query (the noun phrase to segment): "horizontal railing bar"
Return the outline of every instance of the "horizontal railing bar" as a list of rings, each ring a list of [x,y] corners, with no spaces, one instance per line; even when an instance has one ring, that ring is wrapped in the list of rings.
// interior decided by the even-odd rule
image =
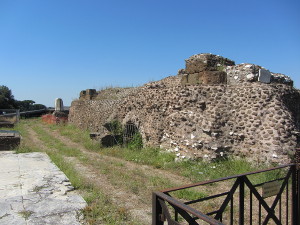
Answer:
[[[185,202],[183,203],[187,205],[200,202],[207,200],[211,200],[209,199],[217,198],[228,194],[231,192],[225,192],[223,193],[214,195],[202,198],[196,200],[188,201],[190,202]]]
[[[161,192],[154,192],[155,195],[162,199],[179,208],[180,208],[198,218],[212,225],[224,225],[219,221],[215,220],[215,219],[208,216],[184,204],[178,200],[173,198],[172,197]]]
[[[263,185],[267,183],[272,183],[270,182],[283,180],[286,178],[284,177],[285,178],[280,178],[276,179],[261,183],[253,185],[254,187],[258,187]]]
[[[272,168],[260,170],[252,172],[249,172],[237,175],[230,176],[216,179],[207,181],[200,182],[188,185],[180,186],[178,187],[161,190],[161,192],[166,193],[180,190],[190,188],[199,186],[209,184],[218,182],[232,179],[240,177],[247,176],[264,172],[266,172],[274,170],[281,169],[287,167],[293,166],[297,165],[293,163],[291,164],[287,164]]]
[[[32,114],[41,112],[45,112],[49,110],[46,109],[42,109],[38,110],[24,111],[20,112],[20,115],[28,114]]]
[[[205,215],[211,216],[209,215],[212,215],[216,214],[220,211],[219,210],[215,210],[217,211],[210,212]]]
[[[15,113],[7,113],[9,114],[0,115],[0,117],[10,117],[18,115]]]

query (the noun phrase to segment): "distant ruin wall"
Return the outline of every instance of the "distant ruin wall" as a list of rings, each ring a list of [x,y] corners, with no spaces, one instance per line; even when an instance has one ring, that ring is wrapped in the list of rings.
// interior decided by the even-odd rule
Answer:
[[[160,81],[148,83],[141,87],[131,90],[115,89],[97,92],[96,97],[91,100],[81,99],[73,102],[70,111],[69,122],[81,128],[100,133],[104,137],[108,132],[103,124],[116,119],[123,124],[132,123],[138,127],[145,145],[159,146],[175,153],[178,159],[193,158],[212,159],[224,156],[244,156],[255,161],[272,162],[289,162],[289,156],[299,144],[300,136],[300,92],[292,87],[292,81],[285,75],[272,73],[259,66],[251,64],[234,65],[233,61],[217,56],[213,57],[205,55],[197,56],[196,60],[187,65],[186,69],[180,70],[177,76],[168,77]],[[198,81],[194,83],[188,77],[194,73]],[[260,71],[266,73],[266,77],[260,77]],[[207,84],[199,83],[201,75],[202,82],[206,79]],[[226,74],[225,82],[220,74]],[[270,83],[263,82],[269,79]],[[209,79],[204,78],[206,74]],[[200,63],[200,58],[204,63]]]
[[[100,131],[100,129],[105,122],[108,117],[113,113],[113,107],[111,106],[115,105],[113,101],[109,101],[101,100],[103,101],[88,100],[82,101],[84,100],[78,100],[72,102],[69,115],[69,123],[71,123],[82,129],[88,130],[92,130],[98,132]]]
[[[113,119],[115,114],[115,111],[122,100],[127,96],[138,91],[138,88],[109,88],[95,93],[94,89],[89,89],[81,92],[79,100],[73,101],[70,108],[69,117],[69,123],[70,123],[82,129],[105,134],[107,133],[106,129],[103,126],[105,123]],[[94,90],[90,92],[89,90]],[[81,93],[85,93],[84,95]]]

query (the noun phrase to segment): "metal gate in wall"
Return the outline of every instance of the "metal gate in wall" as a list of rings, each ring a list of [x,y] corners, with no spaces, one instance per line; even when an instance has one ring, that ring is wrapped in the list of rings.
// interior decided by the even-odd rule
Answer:
[[[296,162],[291,164],[283,165],[273,168],[212,180],[156,192],[153,192],[153,216],[152,225],[172,224],[176,225],[183,224],[191,224],[195,225],[202,224],[241,224],[239,225],[248,224],[287,224],[300,225],[300,148],[296,152]],[[195,188],[205,187],[209,190],[213,190],[215,186],[220,184],[220,182],[225,182],[221,187],[226,191],[219,193],[215,193],[187,201],[180,200],[175,197],[175,192]],[[253,177],[262,173],[266,173],[281,174],[274,179],[274,178],[258,183],[253,180]],[[208,204],[204,204],[212,200],[214,204]]]
[[[135,134],[139,132],[139,128],[132,122],[127,122],[125,125],[123,133],[123,143],[126,144],[130,142],[134,136]]]

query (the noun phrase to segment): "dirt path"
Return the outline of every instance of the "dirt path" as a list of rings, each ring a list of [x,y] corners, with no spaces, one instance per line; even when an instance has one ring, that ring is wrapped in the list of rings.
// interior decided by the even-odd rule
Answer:
[[[57,139],[61,141],[69,147],[78,149],[83,153],[87,154],[88,155],[92,158],[97,158],[101,157],[102,159],[106,161],[124,163],[127,170],[142,170],[145,175],[152,176],[158,176],[158,175],[166,179],[169,179],[178,186],[190,183],[192,182],[187,178],[174,174],[165,170],[161,170],[147,165],[143,165],[134,163],[121,159],[113,157],[103,155],[87,150],[82,144],[73,142],[72,140],[64,136],[61,136],[59,132],[57,130],[51,131],[48,127],[44,125],[43,128],[44,129],[52,136]]]
[[[142,222],[145,224],[151,224],[151,216],[149,216],[151,213],[149,206],[146,204],[141,203],[139,198],[131,193],[126,192],[120,187],[113,186],[108,179],[107,175],[102,174],[94,167],[92,165],[84,164],[75,157],[66,157],[65,155],[64,159],[68,162],[72,163],[74,169],[84,177],[86,182],[90,182],[97,186],[105,193],[111,196],[113,201],[121,208],[123,208],[133,216],[136,220],[140,220],[140,218],[143,218]],[[28,125],[27,130],[29,134],[31,143],[36,147],[40,148],[43,151],[58,151],[58,149],[53,149],[46,147],[43,141],[38,138],[38,134],[30,127]],[[89,152],[81,146],[77,144],[66,138],[59,138],[60,140],[67,141],[69,146],[73,148],[77,148],[86,153],[90,160],[94,160],[98,161],[107,160],[102,158],[99,154],[96,155],[95,153]],[[48,131],[50,136],[57,137],[60,135],[58,133],[44,127]]]
[[[74,142],[68,138],[60,135],[59,131],[50,129],[46,124],[38,124],[38,127],[43,129],[50,136],[54,139],[59,141],[69,148],[78,149],[81,154],[85,156],[87,160],[83,161],[76,157],[63,156],[65,160],[73,165],[74,169],[83,176],[86,181],[92,183],[98,187],[111,198],[114,203],[128,212],[135,220],[139,221],[143,224],[151,224],[151,195],[152,191],[157,190],[157,187],[148,185],[142,188],[140,183],[145,183],[152,179],[161,179],[168,183],[169,181],[173,185],[180,185],[190,183],[189,179],[177,175],[169,172],[145,165],[141,165],[126,161],[121,159],[103,155],[98,153],[87,150],[82,144]],[[27,131],[28,131],[31,144],[43,151],[59,151],[59,149],[51,148],[39,139],[38,135],[31,126],[27,126]],[[132,185],[136,182],[138,183],[136,186]],[[126,178],[127,174],[132,177]],[[120,180],[124,177],[124,181]]]

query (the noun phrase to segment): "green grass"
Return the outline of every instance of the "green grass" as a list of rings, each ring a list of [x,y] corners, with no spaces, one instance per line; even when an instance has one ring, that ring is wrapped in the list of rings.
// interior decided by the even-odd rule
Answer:
[[[89,138],[89,131],[82,131],[72,125],[65,126],[55,126],[54,129],[59,129],[60,133],[68,137],[75,142],[81,143],[88,149],[106,155],[123,159],[139,164],[153,166],[153,167],[167,170],[189,178],[193,182],[197,182],[205,180],[208,180],[254,171],[268,167],[270,165],[253,165],[245,159],[235,159],[231,158],[217,161],[215,162],[193,161],[185,161],[175,162],[175,158],[174,154],[166,152],[158,148],[146,147],[141,149],[137,148],[124,148],[120,146],[105,148],[101,148],[99,144]],[[280,176],[282,172],[278,173],[278,171],[269,172],[249,177],[257,183]]]
[[[193,182],[214,179],[258,170],[266,167],[266,165],[253,165],[244,159],[233,159],[231,158],[214,162],[192,161],[185,161],[175,162],[175,158],[174,154],[166,152],[160,149],[146,147],[141,149],[123,148],[119,146],[108,148],[101,148],[98,143],[90,139],[88,131],[83,131],[72,125],[50,125],[51,130],[58,130],[60,134],[69,138],[73,141],[82,144],[86,149],[110,156],[115,157],[143,165],[148,165],[153,167],[167,170],[189,178]],[[37,120],[25,120],[25,123],[34,127],[35,131],[41,135],[41,139],[46,142],[48,147],[54,147],[62,150],[66,156],[74,156],[81,153],[77,150],[68,148],[59,141],[52,138],[44,131],[39,127],[34,126]],[[282,172],[274,171],[256,175],[250,177],[256,182],[262,182],[270,178],[277,178]],[[18,124],[18,128],[22,134],[26,136],[26,129],[24,129],[23,120]],[[27,146],[20,148],[19,152],[24,152],[28,151]]]
[[[59,130],[60,134],[63,136],[65,136],[71,139],[73,142],[80,143],[87,149],[96,151],[100,149],[100,146],[98,142],[91,140],[89,133],[89,131],[84,131],[80,130],[76,127],[73,125],[51,125],[51,129],[55,130]]]
[[[101,173],[107,175],[109,182],[113,185],[122,187],[131,193],[142,196],[148,196],[154,191],[177,186],[175,182],[160,176],[149,176],[139,169],[133,170],[126,168],[126,162],[101,160],[97,161],[86,155],[76,148],[71,148],[49,134],[47,130],[40,126],[41,120],[22,120],[15,129],[19,131],[25,140],[29,137],[27,127],[31,127],[37,134],[39,139],[44,143],[48,150],[46,150],[52,160],[69,178],[73,186],[84,193],[84,197],[89,205],[83,212],[91,224],[96,224],[103,220],[107,224],[124,224],[124,221],[129,221],[133,224],[138,223],[129,218],[129,214],[125,209],[114,204],[108,196],[92,183],[88,182],[79,174],[75,170],[72,164],[65,161],[64,157],[76,157],[81,163],[90,165]],[[124,148],[120,146],[109,148],[103,148],[96,142],[90,139],[88,131],[82,131],[71,125],[48,125],[51,130],[57,130],[62,135],[69,138],[73,141],[82,145],[89,150],[98,153],[100,158],[103,155],[114,157],[141,165],[147,165],[154,168],[158,168],[188,178],[191,182],[197,182],[225,177],[257,170],[269,167],[265,165],[254,165],[248,162],[244,159],[235,159],[231,158],[213,162],[195,161],[190,160],[175,162],[175,158],[174,154],[155,148],[148,147],[142,148]],[[174,192],[172,195],[180,199],[191,200],[207,196],[209,193],[191,188]],[[284,170],[278,170],[249,176],[249,178],[254,184],[281,177]],[[35,146],[23,140],[21,145],[17,150],[18,153],[25,152],[42,151]]]
[[[105,162],[89,161],[89,163],[99,170],[100,173],[105,174],[109,174],[110,181],[113,185],[122,186],[134,194],[138,194],[142,193],[146,195],[154,189],[170,188],[177,185],[167,179],[157,176],[153,176],[149,178],[140,170],[123,170],[124,163],[118,162]],[[98,148],[102,154],[104,150],[115,150],[115,157],[117,153],[118,158],[123,158],[128,161],[132,161],[141,164],[151,165],[157,168],[167,168],[169,163],[174,164],[174,155],[164,152],[163,152],[156,148],[131,149],[118,147],[116,148],[108,148],[102,149],[98,147]],[[60,141],[48,135],[48,134],[41,126],[32,126],[34,130],[38,133],[40,139],[50,148],[59,149],[62,155],[77,157],[80,161],[84,163],[88,161],[87,157],[83,156],[78,149],[71,149],[67,147]],[[179,197],[189,200],[195,196],[203,195],[203,193],[188,190],[176,193]],[[51,129],[58,129],[63,131],[66,136],[70,135],[73,137],[79,138],[78,131],[74,133],[74,127],[70,126],[65,129],[61,126],[53,127],[52,125]],[[56,164],[61,168],[63,168],[64,164],[60,164],[56,160]],[[83,139],[87,144],[92,140],[87,139],[86,140],[82,134]],[[89,149],[94,151],[94,147]],[[77,187],[77,182],[75,182],[75,186]],[[107,155],[112,155],[107,152]],[[179,165],[176,162],[175,165]],[[132,179],[133,176],[136,179]]]
[[[72,184],[74,188],[80,190],[82,194],[88,205],[83,211],[85,217],[89,224],[97,224],[105,222],[105,224],[121,224],[125,221],[129,220],[130,216],[126,211],[116,205],[111,201],[110,196],[108,196],[102,191],[98,188],[92,183],[85,180],[73,167],[71,163],[66,162],[62,156],[53,152],[49,152],[49,156],[54,163],[64,172],[69,179]]]
[[[264,165],[254,165],[244,159],[233,159],[231,158],[222,160],[215,162],[209,162],[188,160],[184,161],[175,162],[175,158],[174,154],[169,153],[157,148],[145,148],[138,150],[133,150],[125,148],[117,147],[109,148],[101,149],[101,153],[107,155],[120,158],[137,163],[143,165],[148,165],[152,166],[156,168],[164,169],[185,177],[189,178],[193,182],[197,182],[207,180],[215,179],[258,170],[267,167]],[[275,172],[263,173],[250,177],[257,182],[263,181],[268,179],[271,177],[278,177],[278,171],[273,171]]]
[[[30,119],[28,120],[21,119],[19,123],[16,124],[14,128],[10,128],[9,130],[15,130],[19,132],[21,136],[21,144],[16,149],[16,153],[20,153],[37,152],[41,150],[37,148],[26,141],[23,140],[27,140],[29,136],[28,129],[27,131],[26,126],[30,126],[36,123],[35,120]]]
[[[197,191],[190,189],[184,189],[174,192],[174,196],[180,199],[189,200],[193,200],[203,198],[208,196],[208,194],[204,192]]]
[[[110,196],[106,195],[103,191],[90,182],[84,179],[75,169],[71,163],[67,162],[64,158],[64,156],[71,156],[86,161],[85,157],[81,155],[78,149],[69,148],[60,141],[52,137],[41,127],[37,124],[41,121],[36,119],[29,120],[22,120],[14,129],[19,131],[24,138],[16,152],[18,153],[42,151],[27,140],[29,134],[26,129],[30,125],[37,134],[39,139],[50,149],[45,151],[54,163],[66,174],[75,189],[77,189],[82,194],[88,205],[83,211],[85,218],[89,224],[112,224],[110,225],[119,224],[140,224],[133,220],[125,209],[113,203]],[[26,218],[30,217],[30,212],[24,211],[19,213]],[[59,151],[53,151],[53,149],[59,149]]]
[[[79,149],[67,147],[64,143],[57,139],[49,135],[47,131],[45,131],[42,127],[38,126],[32,126],[33,130],[37,133],[40,140],[44,142],[49,149],[58,149],[62,154],[66,156],[73,157],[81,156],[81,153]]]

